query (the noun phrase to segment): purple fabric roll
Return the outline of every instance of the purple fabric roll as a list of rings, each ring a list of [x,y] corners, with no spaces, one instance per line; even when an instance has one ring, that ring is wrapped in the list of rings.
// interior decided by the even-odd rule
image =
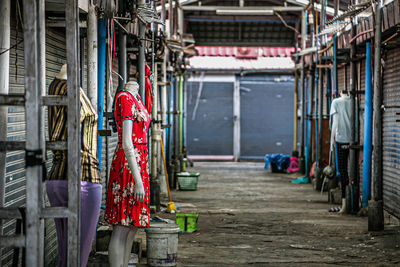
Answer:
[[[96,232],[96,229],[99,216],[102,194],[102,188],[101,184],[94,183],[83,181],[81,181],[81,266],[86,266],[91,249],[93,240]],[[47,193],[51,206],[68,206],[68,180],[51,180],[46,182]],[[68,237],[67,228],[67,219],[63,218],[64,219],[55,219],[58,241],[58,267],[63,267],[67,266],[67,235]]]

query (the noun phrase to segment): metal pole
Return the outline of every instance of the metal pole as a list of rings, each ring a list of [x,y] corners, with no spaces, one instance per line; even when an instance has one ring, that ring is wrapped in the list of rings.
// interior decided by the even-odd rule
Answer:
[[[165,3],[166,0],[161,0],[161,12],[160,16],[161,20],[164,24],[161,25],[161,32],[165,33],[165,18],[166,14]]]
[[[103,129],[103,123],[104,101],[105,74],[106,58],[106,19],[102,18],[98,20],[98,62],[98,92],[97,90],[98,95],[97,100],[98,122],[97,127],[99,130]],[[102,143],[102,136],[97,136],[97,156],[99,163],[99,168],[101,168]]]
[[[357,141],[356,137],[358,133],[356,131],[356,122],[358,114],[356,114],[356,104],[355,100],[356,90],[357,75],[356,64],[353,59],[350,62],[350,79],[351,103],[350,101],[351,111],[350,118],[351,124],[350,131],[351,137],[350,144],[355,146]],[[357,173],[357,151],[351,148],[349,155],[349,171],[350,183],[352,194],[353,201],[351,201],[352,208],[348,207],[347,212],[357,212],[359,203],[359,187]],[[351,59],[355,58],[356,54],[356,45],[354,41],[350,47],[350,55]],[[352,23],[351,32],[352,37],[356,35],[355,29],[355,25]]]
[[[376,8],[375,27],[374,61],[373,102],[373,165],[371,199],[368,204],[368,231],[379,231],[384,229],[384,225],[382,191],[382,121],[381,106],[382,102],[381,87],[381,55],[382,13],[382,1],[379,1]]]
[[[240,132],[241,123],[240,118],[240,82],[239,77],[235,75],[234,87],[233,98],[233,108],[234,118],[233,125],[234,123],[233,141],[234,139],[233,146],[234,160],[239,162],[241,150],[240,149],[240,137],[241,139]]]
[[[139,21],[139,55],[138,59],[139,85],[139,92],[142,98],[142,101],[145,102],[145,36],[146,26],[143,22]],[[138,4],[139,7],[143,7],[145,5],[145,1],[141,0],[140,0]]]
[[[299,165],[299,171],[303,174],[305,170],[304,153],[304,134],[305,110],[305,97],[304,76],[304,71],[305,73],[304,67],[305,63],[304,56],[303,54],[301,57],[301,71],[300,75],[301,89],[301,97],[300,95],[301,101],[301,109],[300,130],[300,147],[299,152],[300,156]],[[303,51],[306,47],[306,17],[304,9],[302,12],[301,29],[301,40],[302,44],[301,45]]]
[[[179,110],[178,108],[179,112],[179,157],[181,161],[181,169],[183,165],[183,154],[182,156],[183,150],[183,83],[184,83],[183,79],[183,74],[180,74],[179,81],[179,104],[178,102]]]
[[[371,136],[372,128],[372,115],[373,111],[372,106],[372,97],[373,97],[371,85],[372,78],[371,71],[371,48],[369,40],[366,44],[366,63],[365,86],[365,106],[364,121],[364,125],[363,164],[363,180],[362,184],[363,188],[362,193],[362,207],[368,206],[368,202],[371,196],[371,170],[372,148],[372,134]]]
[[[173,0],[169,0],[169,17],[168,15],[169,23],[169,37],[173,36],[174,34],[174,15],[173,2],[174,2]]]
[[[318,107],[318,155],[317,164],[318,168],[322,171],[323,159],[323,113],[324,91],[324,82],[325,70],[321,68],[319,76],[319,84]],[[320,0],[321,6],[321,18],[320,22],[321,26],[320,31],[324,30],[325,24],[326,13],[325,10],[325,0]],[[324,40],[326,39],[323,35],[320,40],[321,40],[322,45],[321,46],[321,50],[325,44]]]
[[[159,149],[158,145],[160,140],[160,129],[159,124],[159,122],[152,123],[152,128],[151,133],[152,137],[151,150],[151,176],[152,190],[155,191],[150,193],[154,198],[154,203],[159,211],[160,205],[160,182],[158,179],[157,163],[158,163],[157,157]],[[158,96],[157,75],[158,77],[157,68],[157,64],[154,68],[153,77],[153,97],[152,116],[152,120],[158,121]]]
[[[309,107],[309,115],[310,125],[308,131],[309,131],[308,136],[308,142],[309,146],[308,151],[308,170],[311,168],[313,159],[313,115],[312,117],[313,111],[314,94],[315,82],[315,72],[311,70],[310,81],[311,79],[310,93],[309,102],[310,100]],[[308,173],[306,176],[308,177]]]
[[[126,47],[127,41],[127,37],[124,31],[120,28],[119,27],[118,36],[118,71],[120,75],[123,78],[118,78],[118,90],[122,90],[124,87],[127,81],[127,52]],[[123,0],[119,0],[119,9],[118,11],[121,17],[124,13],[123,6]],[[144,100],[144,94],[140,94],[143,98]],[[141,75],[143,73],[139,70]],[[144,87],[144,83],[143,81],[143,85]]]
[[[298,109],[298,80],[299,80],[298,76],[298,72],[296,69],[295,74],[295,79],[294,98],[294,118],[293,116],[294,123],[293,142],[293,151],[297,151],[297,147],[298,125],[298,113],[297,115]]]
[[[0,52],[2,53],[0,56],[0,94],[9,94],[9,53],[8,49],[10,48],[10,0],[2,0],[2,6],[0,10]],[[6,170],[5,172],[6,156],[6,151],[1,151],[0,154],[0,208],[4,207],[5,185],[5,178]],[[8,110],[8,106],[0,106],[0,141],[7,141],[7,130]],[[0,235],[4,234],[3,233],[3,220],[0,220]],[[2,250],[0,248],[0,259],[2,254]]]
[[[97,92],[98,84],[97,69],[98,65],[97,64],[98,55],[97,46],[98,48],[97,41],[97,21],[95,5],[94,6],[93,0],[89,0],[88,7],[87,35],[87,89],[88,97],[93,107],[97,107]]]
[[[177,10],[178,21],[178,25],[179,35],[180,35],[182,39],[183,38],[184,30],[184,12],[181,6],[179,6]]]
[[[174,125],[174,163],[176,167],[176,172],[179,172],[179,115],[178,117],[179,111],[179,77],[180,76],[176,75],[174,81],[174,108],[173,106],[174,112],[173,111]],[[176,180],[174,175],[174,188],[176,188]]]
[[[321,170],[323,159],[323,115],[324,85],[324,78],[325,70],[321,69],[319,73],[319,79],[318,106],[318,159],[317,157],[318,166]]]

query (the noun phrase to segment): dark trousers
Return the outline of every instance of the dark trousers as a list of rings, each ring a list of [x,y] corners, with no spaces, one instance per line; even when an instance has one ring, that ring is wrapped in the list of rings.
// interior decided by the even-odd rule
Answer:
[[[337,150],[338,165],[340,181],[341,181],[341,186],[342,198],[345,198],[346,194],[346,187],[349,183],[348,167],[348,163],[349,153],[348,143],[342,143],[336,142]],[[347,146],[344,149],[343,146]]]

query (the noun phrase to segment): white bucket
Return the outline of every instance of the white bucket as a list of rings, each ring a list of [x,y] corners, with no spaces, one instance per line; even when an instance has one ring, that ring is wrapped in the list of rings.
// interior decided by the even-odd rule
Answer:
[[[160,223],[154,223],[148,228],[146,228],[147,250],[147,264],[150,266],[176,266],[177,264],[178,238],[178,234],[180,230],[178,225],[174,224]]]

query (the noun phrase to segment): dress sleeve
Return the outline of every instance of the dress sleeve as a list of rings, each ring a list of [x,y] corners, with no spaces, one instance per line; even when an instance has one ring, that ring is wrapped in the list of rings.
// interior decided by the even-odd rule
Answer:
[[[127,120],[132,120],[134,121],[137,116],[137,111],[136,106],[133,99],[131,95],[127,93],[122,93],[119,97],[119,105],[121,112],[121,117],[122,121]]]

